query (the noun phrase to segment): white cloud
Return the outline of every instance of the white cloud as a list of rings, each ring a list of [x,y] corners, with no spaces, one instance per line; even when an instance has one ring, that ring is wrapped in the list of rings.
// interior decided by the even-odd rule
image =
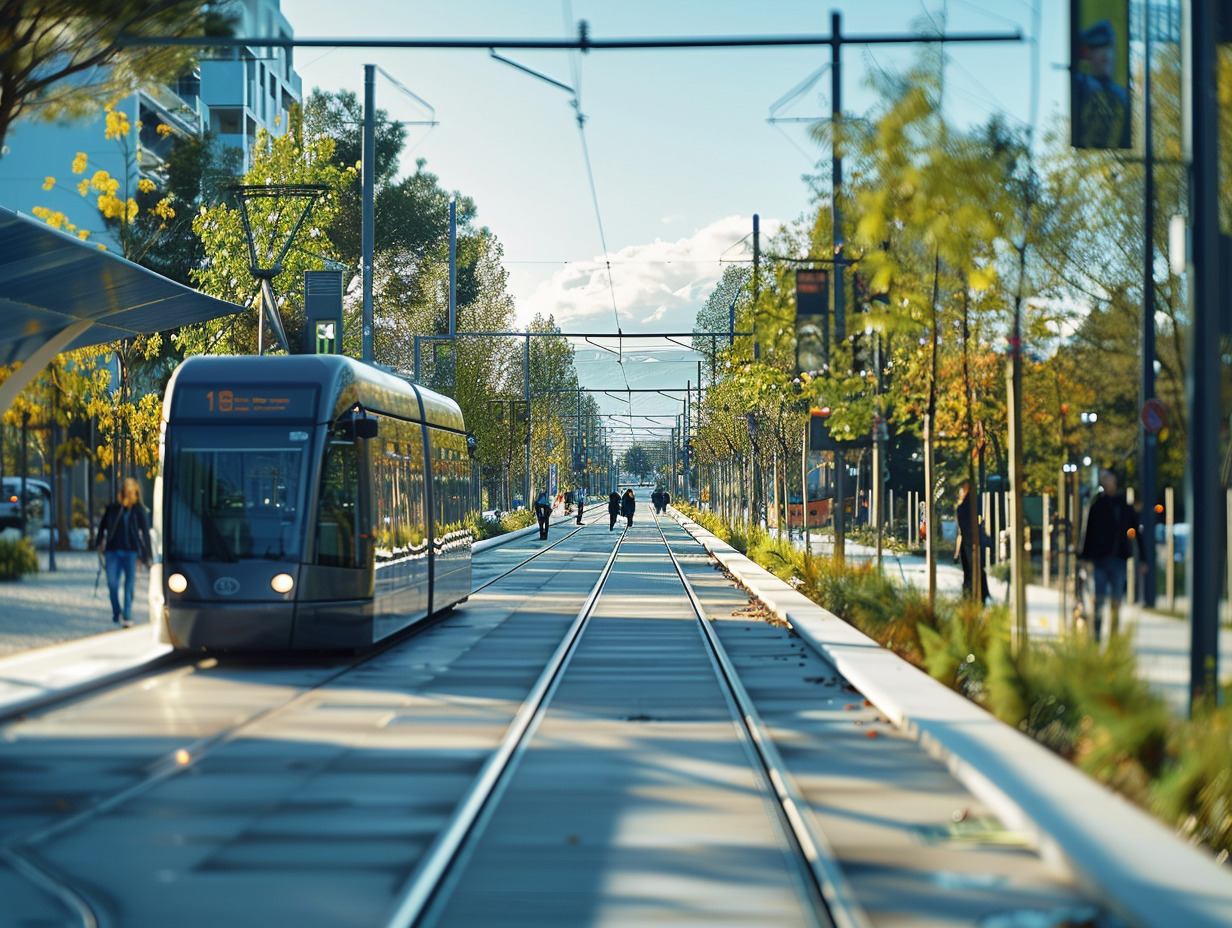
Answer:
[[[569,263],[540,284],[530,295],[519,300],[517,315],[521,323],[530,320],[535,314],[552,315],[563,331],[614,332],[618,323],[623,332],[690,332],[698,312],[724,271],[724,260],[747,259],[746,249],[739,244],[751,234],[751,217],[731,216],[716,221],[685,238],[624,247],[610,256]],[[762,235],[767,239],[779,228],[776,220],[762,221]]]

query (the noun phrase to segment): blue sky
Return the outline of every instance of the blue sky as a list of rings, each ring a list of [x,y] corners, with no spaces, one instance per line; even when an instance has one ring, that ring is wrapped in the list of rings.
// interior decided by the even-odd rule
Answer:
[[[763,229],[800,217],[810,207],[811,189],[804,179],[829,154],[809,139],[806,124],[769,124],[770,107],[829,61],[829,48],[793,49],[501,53],[579,90],[599,210],[597,219],[570,94],[489,58],[486,51],[297,49],[295,51],[305,88],[362,90],[364,63],[374,63],[434,107],[437,127],[410,127],[407,169],[421,156],[447,189],[461,190],[477,200],[480,220],[501,238],[520,317],[551,310],[568,329],[614,328],[617,314],[625,331],[690,327],[697,307],[717,277],[722,252],[751,230],[751,214],[760,213]],[[1023,32],[1023,43],[951,47],[946,101],[958,120],[982,121],[997,110],[1024,124],[1031,116],[1033,10],[1039,6],[1041,30],[1039,120],[1061,106],[1065,77],[1067,6],[1062,0],[869,0],[829,5],[791,0],[758,3],[699,0],[453,0],[449,3],[400,0],[283,0],[282,9],[299,36],[565,37],[575,35],[578,20],[587,20],[592,37],[829,33],[831,8],[842,12],[844,34],[913,33],[925,17],[945,17],[951,32]],[[866,84],[870,70],[902,64],[912,49],[850,45],[843,50],[844,109],[861,114],[877,103]],[[786,117],[822,116],[830,110],[828,70],[813,87],[776,113]],[[429,115],[382,75],[377,78],[378,105],[408,122]],[[613,266],[617,310],[606,284],[591,278],[605,241]]]
[[[457,189],[477,200],[480,221],[500,237],[521,324],[537,313],[552,313],[565,332],[689,332],[699,309],[758,213],[764,234],[809,212],[813,194],[805,176],[822,170],[828,189],[829,153],[810,140],[806,123],[768,123],[772,107],[830,61],[829,47],[789,49],[501,53],[579,91],[598,206],[596,213],[570,94],[474,51],[297,49],[295,62],[307,93],[311,88],[363,90],[363,64],[373,63],[433,107],[438,126],[409,128],[406,172],[422,157],[446,189]],[[946,106],[959,123],[980,123],[997,111],[1019,125],[1031,121],[1034,85],[1040,125],[1067,106],[1068,4],[1065,0],[874,0],[825,4],[795,0],[756,3],[727,0],[435,0],[282,0],[282,9],[299,37],[403,36],[488,38],[576,36],[578,20],[586,20],[592,37],[829,34],[831,10],[841,11],[844,35],[914,34],[927,18],[945,18],[950,33],[1023,33],[1023,42],[950,46]],[[605,352],[579,348],[578,369],[584,385],[681,386],[697,377],[695,359],[667,347],[625,340],[623,370]],[[869,74],[909,62],[914,47],[848,45],[843,51],[843,107],[848,113],[865,114],[878,102],[868,87]],[[830,111],[828,67],[812,87],[774,113],[783,117],[821,117]],[[395,118],[414,122],[430,115],[383,76],[377,76],[377,103]],[[632,395],[621,402],[599,395],[605,411],[679,412],[679,404],[654,395]],[[1038,10],[1038,71],[1032,71]]]

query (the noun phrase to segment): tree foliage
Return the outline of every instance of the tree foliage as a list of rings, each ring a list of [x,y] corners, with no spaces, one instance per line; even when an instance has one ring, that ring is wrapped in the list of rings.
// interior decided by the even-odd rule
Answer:
[[[187,71],[194,53],[183,48],[121,44],[121,37],[212,35],[228,34],[232,28],[227,0],[40,0],[0,0],[0,146],[4,143],[14,123],[21,118],[53,119],[87,112],[150,83],[166,83]]]
[[[258,134],[252,167],[241,180],[246,185],[325,187],[281,265],[283,271],[273,280],[279,309],[291,348],[296,349],[302,341],[304,271],[323,269],[326,261],[338,257],[327,231],[337,211],[337,193],[355,169],[340,169],[332,160],[334,142],[324,135],[306,139],[298,110],[293,109],[289,129],[279,138],[261,130]],[[254,299],[258,292],[239,204],[201,205],[192,226],[202,242],[206,258],[192,276],[201,291],[251,309],[235,315],[186,327],[176,334],[176,346],[186,355],[205,353],[256,353],[258,345],[258,319]],[[268,196],[250,202],[250,226],[257,245],[258,263],[268,262],[292,236],[306,202],[294,196]]]

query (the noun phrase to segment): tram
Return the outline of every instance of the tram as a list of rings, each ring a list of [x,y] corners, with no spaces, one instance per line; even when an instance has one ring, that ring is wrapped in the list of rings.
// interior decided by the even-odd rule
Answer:
[[[466,599],[470,593],[472,534],[466,520],[480,502],[462,414],[452,399],[338,354],[260,357],[202,356],[187,359],[174,373],[164,399],[159,475],[154,492],[154,523],[161,541],[161,562],[152,568],[150,609],[158,640],[179,649],[267,651],[364,648]]]

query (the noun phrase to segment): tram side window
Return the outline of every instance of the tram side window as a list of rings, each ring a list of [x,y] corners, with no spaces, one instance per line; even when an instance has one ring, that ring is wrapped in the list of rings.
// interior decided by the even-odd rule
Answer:
[[[419,425],[403,421],[383,420],[380,437],[371,442],[377,554],[379,560],[398,560],[420,553],[426,533],[423,512],[423,470],[422,437]]]
[[[352,568],[366,566],[360,532],[360,483],[361,455],[359,442],[330,440],[327,445],[322,471],[316,533],[316,563],[320,565]]]
[[[464,436],[439,430],[433,428],[430,432],[433,464],[435,537],[440,540],[447,534],[461,528],[464,519],[470,508],[470,469]]]

